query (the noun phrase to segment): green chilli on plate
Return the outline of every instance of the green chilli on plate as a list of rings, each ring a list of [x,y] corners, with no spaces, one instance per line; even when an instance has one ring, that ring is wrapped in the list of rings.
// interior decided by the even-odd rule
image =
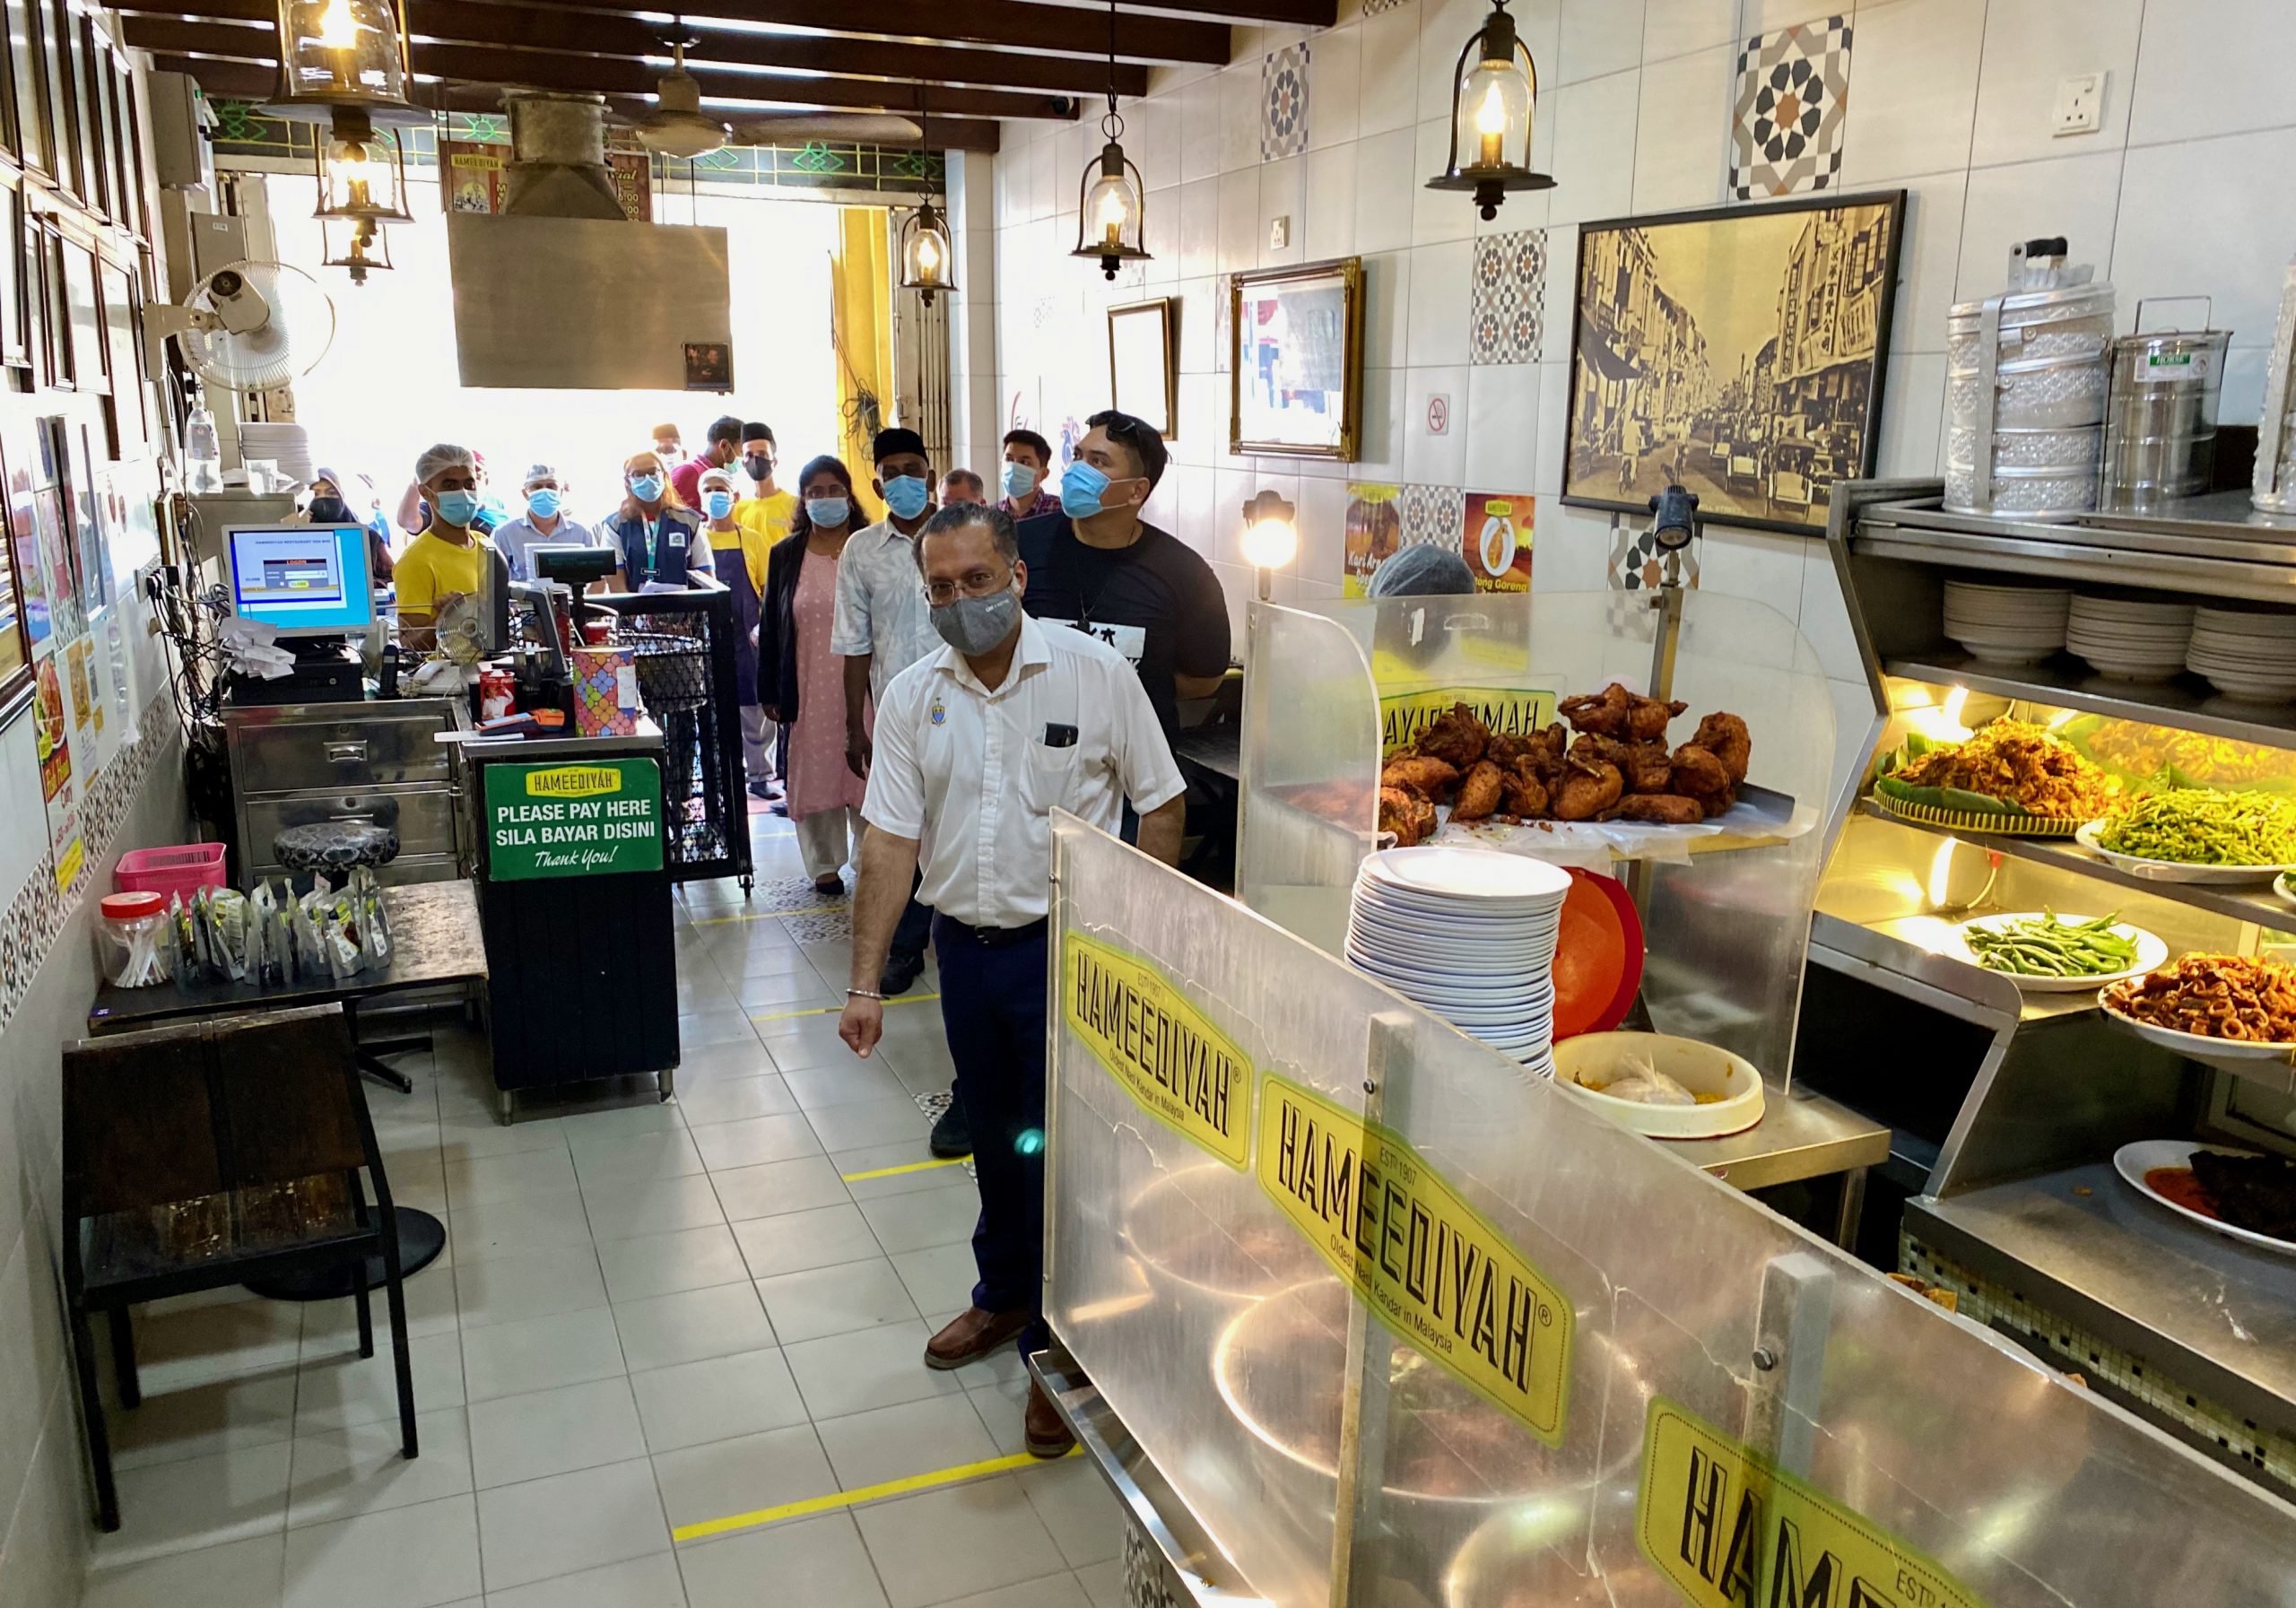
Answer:
[[[2010,978],[2022,989],[2035,992],[2070,992],[2092,989],[2148,972],[2166,961],[2169,946],[2153,934],[2118,921],[2117,913],[2098,917],[2062,914],[2045,908],[2039,911],[1982,917],[1962,923],[1956,932],[1972,964]]]

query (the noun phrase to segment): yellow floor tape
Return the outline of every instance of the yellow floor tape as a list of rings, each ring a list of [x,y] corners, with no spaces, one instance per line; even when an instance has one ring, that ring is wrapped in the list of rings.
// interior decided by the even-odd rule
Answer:
[[[799,916],[833,913],[849,909],[849,902],[841,900],[811,905],[789,910],[746,912],[729,916],[691,918],[691,925],[697,926],[744,923],[767,919],[778,919]]]
[[[962,1164],[970,1159],[970,1155],[952,1158],[937,1159],[840,1175],[841,1180],[848,1183]]]
[[[1024,1452],[960,1465],[683,1526],[673,1530],[674,1540],[680,1543],[727,1534],[796,1517],[808,1516],[1053,1461]],[[1072,1446],[1063,1456],[1076,1456],[1082,1447]]]
[[[752,1016],[750,1020],[755,1023],[829,1013],[841,1013],[844,1006],[840,1004],[796,1009]],[[906,995],[883,1001],[883,1005],[891,1006],[937,1001],[941,996],[937,992],[919,995]]]

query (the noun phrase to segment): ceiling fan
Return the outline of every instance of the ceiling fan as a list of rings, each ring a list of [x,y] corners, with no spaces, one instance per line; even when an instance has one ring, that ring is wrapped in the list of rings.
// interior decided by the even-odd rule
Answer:
[[[921,139],[922,126],[913,118],[887,114],[828,111],[759,112],[731,118],[702,109],[700,85],[684,66],[685,38],[669,39],[674,65],[656,84],[657,109],[632,124],[637,137],[650,152],[691,161],[727,145],[801,144],[819,141],[902,144]],[[794,94],[802,95],[803,79],[759,78],[761,91],[787,85]]]

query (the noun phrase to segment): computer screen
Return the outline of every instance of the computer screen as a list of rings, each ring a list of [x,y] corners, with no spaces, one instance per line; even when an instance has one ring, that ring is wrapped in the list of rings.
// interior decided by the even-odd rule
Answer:
[[[233,610],[241,616],[277,626],[283,636],[339,636],[366,630],[375,617],[367,532],[361,526],[229,526],[226,531],[226,557]]]
[[[613,548],[565,543],[561,544],[537,544],[528,549],[528,560],[538,579],[564,583],[578,591],[589,582],[605,578],[618,569],[621,556]]]

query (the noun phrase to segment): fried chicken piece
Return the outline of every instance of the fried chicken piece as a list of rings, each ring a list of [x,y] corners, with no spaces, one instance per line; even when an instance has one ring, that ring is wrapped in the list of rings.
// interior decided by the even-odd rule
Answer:
[[[1665,702],[1631,695],[1627,734],[1637,741],[1664,741],[1669,721],[1687,711],[1688,704],[1681,700]]]
[[[1625,768],[1629,793],[1643,795],[1665,795],[1670,789],[1672,766],[1669,752],[1663,741],[1641,741],[1631,744],[1631,765]]]
[[[1735,782],[1724,762],[1710,751],[1694,743],[1684,743],[1674,750],[1672,758],[1672,792],[1700,798],[1730,791]]]
[[[1602,760],[1582,761],[1572,759],[1552,805],[1557,818],[1566,821],[1591,821],[1616,804],[1624,792],[1624,778],[1616,766]]]
[[[1751,753],[1751,736],[1744,718],[1727,712],[1717,712],[1702,717],[1691,743],[1712,753],[1727,770],[1735,783],[1746,780]]]
[[[1579,732],[1643,741],[1663,740],[1668,721],[1685,711],[1688,705],[1680,701],[1664,702],[1631,693],[1622,683],[1614,682],[1598,694],[1581,695],[1561,700],[1557,709]]]
[[[1516,767],[1503,773],[1501,778],[1501,799],[1504,812],[1520,818],[1534,819],[1546,815],[1551,808],[1549,791],[1537,776],[1519,761]]]
[[[1698,799],[1679,795],[1658,793],[1655,794],[1631,794],[1622,799],[1611,814],[1611,818],[1624,821],[1668,825],[1697,824],[1704,819],[1706,812]]]
[[[1436,830],[1437,819],[1434,804],[1421,794],[1407,788],[1382,786],[1378,793],[1378,829],[1384,833],[1394,833],[1398,847],[1415,847]]]
[[[1474,764],[1460,781],[1450,817],[1455,821],[1472,821],[1488,818],[1497,808],[1501,794],[1504,773],[1500,766],[1485,759]]]
[[[1463,772],[1483,758],[1491,739],[1491,732],[1463,700],[1437,720],[1420,737],[1415,746],[1421,754],[1443,761]]]
[[[1439,797],[1458,780],[1459,770],[1444,761],[1420,754],[1400,754],[1383,767],[1379,780],[1382,787],[1409,787],[1431,799]]]
[[[1544,758],[1560,761],[1567,749],[1570,739],[1566,729],[1559,721],[1543,730],[1524,734],[1494,734],[1484,757],[1504,767],[1521,760]]]

